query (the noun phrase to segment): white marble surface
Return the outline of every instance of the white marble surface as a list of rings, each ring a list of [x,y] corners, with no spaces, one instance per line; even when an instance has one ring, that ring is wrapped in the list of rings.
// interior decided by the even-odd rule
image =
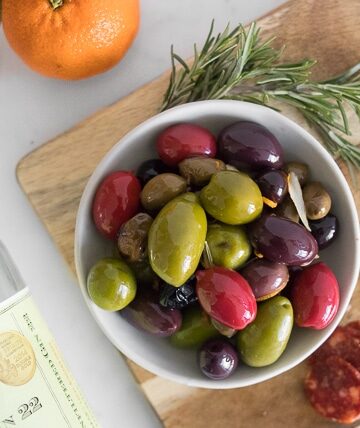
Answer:
[[[31,289],[40,309],[52,330],[75,377],[78,381],[101,426],[106,428],[119,427],[130,428],[155,427],[160,425],[157,419],[133,380],[125,364],[94,322],[83,301],[75,280],[16,182],[15,170],[18,160],[29,152],[99,109],[111,103],[152,79],[169,67],[169,47],[173,42],[177,52],[186,57],[191,55],[193,41],[202,42],[206,35],[212,18],[216,18],[216,28],[221,30],[228,21],[234,24],[254,19],[280,4],[285,0],[255,0],[251,2],[236,0],[143,0],[141,30],[131,50],[119,65],[106,74],[80,82],[66,82],[47,79],[37,75],[27,69],[10,49],[0,28],[0,238],[8,248],[15,259],[20,271]]]

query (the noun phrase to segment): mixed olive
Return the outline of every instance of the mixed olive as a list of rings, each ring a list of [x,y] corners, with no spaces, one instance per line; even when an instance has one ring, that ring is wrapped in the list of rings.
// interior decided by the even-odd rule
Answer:
[[[320,182],[311,181],[309,168],[305,163],[296,161],[285,163],[283,150],[277,138],[264,126],[248,121],[240,121],[225,127],[217,138],[207,129],[196,124],[182,123],[167,127],[158,136],[155,147],[160,158],[144,161],[135,172],[115,171],[103,179],[94,197],[92,213],[95,226],[104,237],[113,240],[119,257],[100,259],[88,272],[88,294],[95,304],[107,311],[118,311],[121,316],[138,329],[155,336],[164,337],[175,347],[198,349],[198,366],[204,375],[212,379],[225,379],[234,372],[239,364],[262,367],[272,364],[283,354],[292,332],[293,326],[320,329],[327,327],[335,317],[339,306],[339,287],[334,274],[326,264],[318,261],[319,251],[331,244],[337,236],[339,226],[336,216],[331,213],[331,196]]]
[[[204,343],[201,347],[198,354],[199,364],[201,371],[208,377],[215,380],[227,378],[237,367],[238,363],[238,356],[236,351],[232,344],[225,340],[218,338],[220,339],[212,339]]]

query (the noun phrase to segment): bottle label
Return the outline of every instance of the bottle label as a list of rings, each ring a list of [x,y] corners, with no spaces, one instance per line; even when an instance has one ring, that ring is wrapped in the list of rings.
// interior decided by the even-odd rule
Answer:
[[[22,427],[27,428],[52,427],[56,428],[99,427],[85,401],[77,385],[66,367],[55,342],[51,334],[33,302],[28,289],[24,289],[11,298],[0,304],[0,428]]]

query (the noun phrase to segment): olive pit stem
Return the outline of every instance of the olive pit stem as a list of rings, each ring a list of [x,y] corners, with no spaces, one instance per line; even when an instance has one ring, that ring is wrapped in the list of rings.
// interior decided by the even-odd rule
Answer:
[[[209,245],[207,241],[205,241],[203,253],[203,258],[202,263],[205,269],[208,269],[214,266],[213,258],[211,252]]]
[[[49,0],[50,5],[52,6],[53,10],[55,10],[63,5],[63,0]]]

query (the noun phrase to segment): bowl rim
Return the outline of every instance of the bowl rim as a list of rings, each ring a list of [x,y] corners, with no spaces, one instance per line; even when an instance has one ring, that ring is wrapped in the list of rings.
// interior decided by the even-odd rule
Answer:
[[[140,123],[123,136],[103,157],[93,171],[83,191],[76,216],[74,240],[74,250],[76,273],[84,299],[93,317],[104,334],[121,353],[141,367],[156,375],[188,386],[212,389],[230,389],[249,386],[265,381],[288,371],[302,362],[326,341],[341,321],[348,307],[357,283],[360,267],[360,230],[357,210],[351,190],[339,166],[319,141],[305,129],[288,117],[266,106],[235,100],[205,100],[180,105],[157,114]],[[324,335],[318,342],[296,358],[271,372],[257,377],[252,381],[244,383],[233,381],[228,382],[231,378],[221,381],[214,381],[206,378],[202,381],[196,380],[161,367],[135,352],[124,343],[119,344],[114,334],[106,329],[98,317],[94,309],[94,305],[91,301],[87,293],[86,279],[82,275],[79,225],[82,221],[83,216],[88,215],[85,206],[89,198],[93,199],[94,192],[93,188],[102,166],[109,161],[125,141],[133,138],[136,134],[145,132],[147,128],[150,128],[157,119],[173,115],[184,110],[204,108],[210,108],[204,115],[214,113],[222,106],[227,106],[234,109],[247,108],[257,111],[266,109],[267,113],[273,115],[275,120],[279,119],[288,127],[292,128],[312,146],[321,156],[328,166],[336,170],[341,188],[351,207],[351,211],[348,220],[354,227],[355,234],[354,238],[355,242],[354,267],[352,272],[348,295],[333,321]]]

